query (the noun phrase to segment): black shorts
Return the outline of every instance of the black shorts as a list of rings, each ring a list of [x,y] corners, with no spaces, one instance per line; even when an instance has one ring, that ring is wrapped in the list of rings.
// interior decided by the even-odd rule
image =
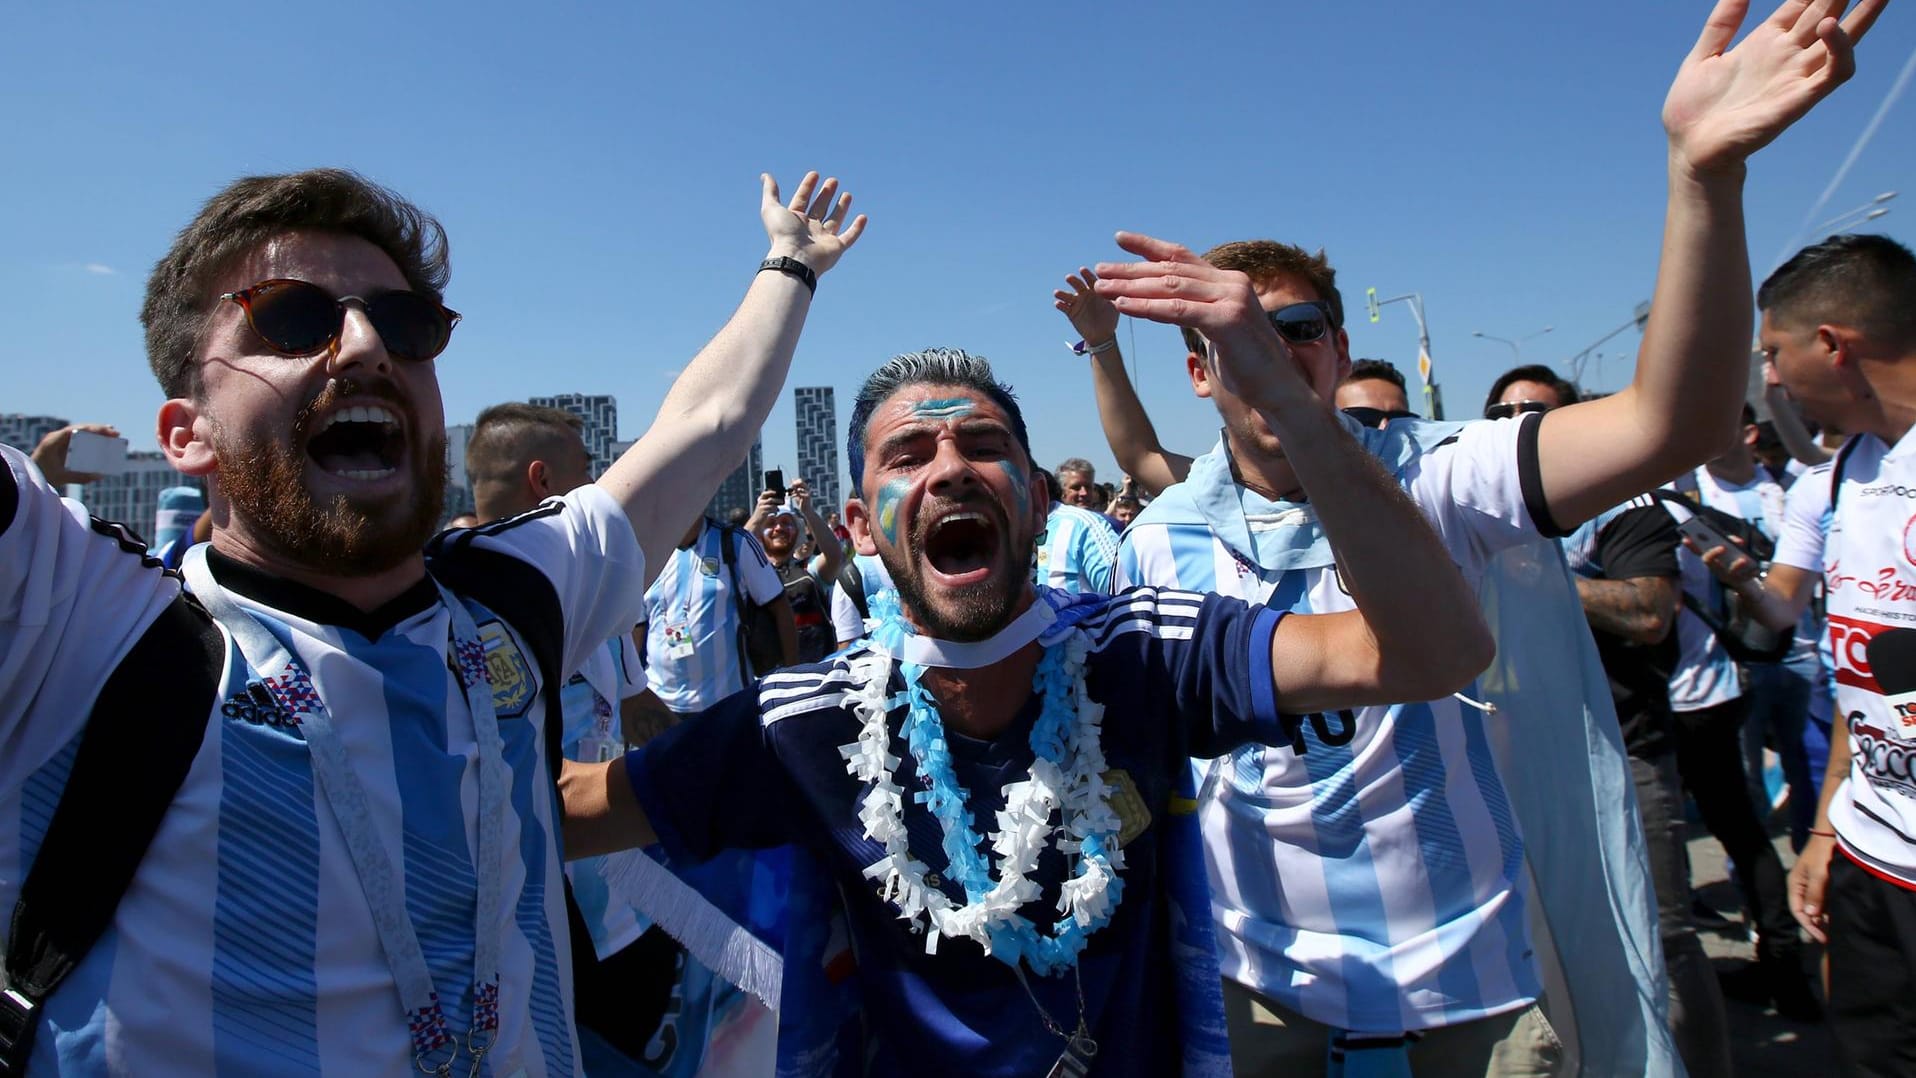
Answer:
[[[1846,1073],[1859,1075],[1916,1076],[1916,892],[1872,874],[1838,849],[1832,854],[1826,897],[1830,992],[1828,1017]]]

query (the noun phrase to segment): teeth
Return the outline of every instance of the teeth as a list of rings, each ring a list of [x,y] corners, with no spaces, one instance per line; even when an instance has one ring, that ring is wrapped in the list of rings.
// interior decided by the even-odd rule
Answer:
[[[393,468],[385,468],[381,469],[359,469],[342,471],[335,474],[352,479],[367,480],[380,479],[393,475],[397,470]]]
[[[382,405],[354,406],[338,410],[324,420],[318,429],[323,431],[338,422],[353,422],[378,423],[390,426],[398,426],[398,418]]]
[[[952,522],[967,521],[987,522],[987,518],[983,514],[975,512],[961,512],[944,517],[937,522],[937,526],[941,527]]]

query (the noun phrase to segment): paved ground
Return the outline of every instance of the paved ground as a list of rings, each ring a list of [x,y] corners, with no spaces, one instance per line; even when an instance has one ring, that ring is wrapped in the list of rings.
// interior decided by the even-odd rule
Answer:
[[[1832,1042],[1824,1025],[1793,1022],[1755,1005],[1726,999],[1736,1073],[1742,1078],[1798,1078],[1835,1073]],[[1689,844],[1693,884],[1710,906],[1722,912],[1731,924],[1716,927],[1699,926],[1704,945],[1720,974],[1754,964],[1754,951],[1745,933],[1737,890],[1727,873],[1723,850],[1700,824],[1693,824]],[[1779,817],[1772,822],[1777,848],[1786,868],[1794,861]],[[1811,944],[1810,962],[1820,963],[1821,948]]]

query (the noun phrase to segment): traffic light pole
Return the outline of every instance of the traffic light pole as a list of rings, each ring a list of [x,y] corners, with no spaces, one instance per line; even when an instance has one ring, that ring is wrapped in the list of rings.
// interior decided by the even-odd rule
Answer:
[[[1374,323],[1380,322],[1382,306],[1403,301],[1408,305],[1418,328],[1419,350],[1418,370],[1423,386],[1423,393],[1427,418],[1440,421],[1443,417],[1441,389],[1433,378],[1434,369],[1430,355],[1430,343],[1421,294],[1413,292],[1381,300],[1377,298],[1376,288],[1367,289],[1367,303],[1370,321]]]

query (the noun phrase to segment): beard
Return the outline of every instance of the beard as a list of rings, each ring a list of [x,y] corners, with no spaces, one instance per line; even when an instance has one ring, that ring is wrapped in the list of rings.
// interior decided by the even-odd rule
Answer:
[[[1013,619],[1013,612],[1029,580],[1035,556],[1035,536],[1012,537],[995,556],[998,563],[984,580],[961,588],[941,588],[927,579],[923,560],[914,553],[925,549],[927,528],[915,527],[909,551],[879,550],[880,560],[890,574],[903,611],[927,635],[958,644],[985,640],[1004,629]]]
[[[445,435],[441,433],[406,454],[412,481],[409,492],[365,500],[338,493],[325,506],[316,502],[304,483],[305,468],[317,466],[303,450],[313,419],[334,400],[370,391],[406,414],[408,431],[420,430],[397,391],[388,386],[367,387],[338,379],[296,415],[289,440],[249,440],[215,423],[212,442],[219,469],[216,478],[219,491],[264,543],[294,563],[329,574],[361,576],[385,571],[418,554],[437,529],[448,481]]]

